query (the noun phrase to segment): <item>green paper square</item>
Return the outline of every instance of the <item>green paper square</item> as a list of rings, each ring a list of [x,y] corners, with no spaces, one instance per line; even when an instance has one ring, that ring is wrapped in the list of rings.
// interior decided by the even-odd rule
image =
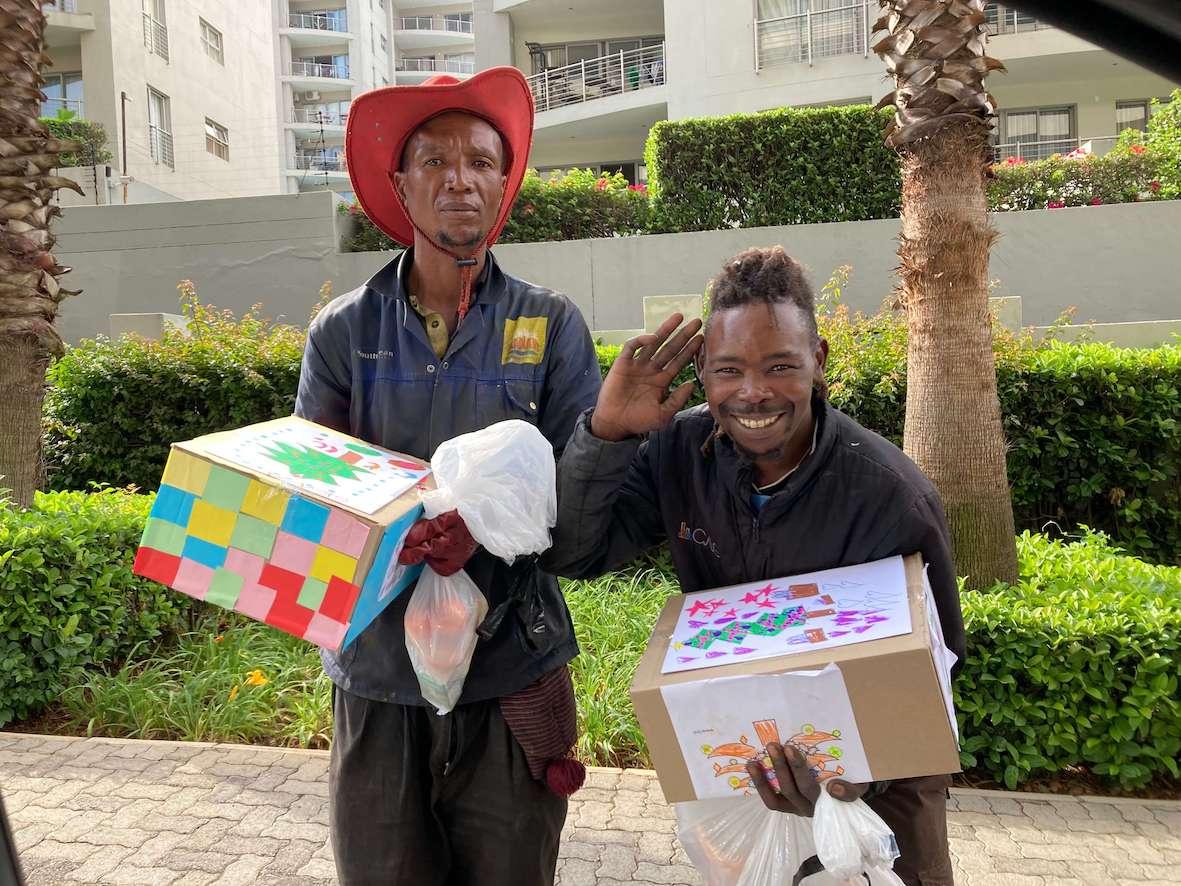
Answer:
[[[210,472],[202,497],[206,501],[213,505],[235,512],[240,509],[250,482],[250,478],[246,476],[219,466],[214,466]]]
[[[175,556],[181,556],[186,537],[186,528],[167,521],[149,518],[146,525],[141,541],[141,545]]]
[[[220,567],[215,571],[204,601],[229,609],[234,607],[242,590],[245,580],[243,576]]]
[[[326,594],[328,584],[308,576],[305,580],[297,601],[300,605],[313,610],[318,610]]]
[[[239,512],[230,544],[233,547],[269,560],[272,552],[278,527],[274,525]]]

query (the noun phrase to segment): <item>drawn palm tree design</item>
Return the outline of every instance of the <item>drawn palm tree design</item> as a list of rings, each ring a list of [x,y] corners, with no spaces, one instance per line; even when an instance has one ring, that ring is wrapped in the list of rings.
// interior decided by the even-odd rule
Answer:
[[[367,470],[305,446],[298,446],[279,441],[263,451],[268,457],[285,466],[293,476],[317,481],[335,486],[338,479],[355,480],[362,474],[371,473]]]

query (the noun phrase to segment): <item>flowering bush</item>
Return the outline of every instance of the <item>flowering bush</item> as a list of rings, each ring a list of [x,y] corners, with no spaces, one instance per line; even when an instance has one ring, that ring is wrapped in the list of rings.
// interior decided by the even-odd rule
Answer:
[[[1010,211],[1133,202],[1161,198],[1160,166],[1153,153],[1143,150],[1115,152],[1099,157],[1077,150],[1065,155],[1055,155],[1045,160],[1027,162],[1010,157],[994,165],[989,186],[989,202],[991,211]]]
[[[1157,173],[1150,185],[1152,197],[1163,199],[1181,199],[1181,88],[1173,92],[1168,103],[1153,102],[1153,112],[1144,134],[1134,130],[1125,130],[1113,153],[1120,155],[1148,157],[1155,166]]]

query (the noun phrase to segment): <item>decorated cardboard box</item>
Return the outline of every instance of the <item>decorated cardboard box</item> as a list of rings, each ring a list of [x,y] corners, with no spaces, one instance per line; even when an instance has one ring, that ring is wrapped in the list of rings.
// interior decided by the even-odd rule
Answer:
[[[429,465],[293,416],[174,444],[135,559],[134,571],[193,597],[241,613],[333,651],[344,650],[417,576],[422,566],[407,568],[397,563],[404,536],[423,511],[417,492],[429,483]]]
[[[755,794],[745,765],[756,759],[773,778],[765,747],[771,741],[800,749],[818,781],[839,777],[856,783],[959,771],[958,736],[951,696],[950,669],[955,657],[945,647],[922,560],[916,555],[793,577],[673,597],[666,604],[636,672],[630,693],[667,801],[671,802]]]

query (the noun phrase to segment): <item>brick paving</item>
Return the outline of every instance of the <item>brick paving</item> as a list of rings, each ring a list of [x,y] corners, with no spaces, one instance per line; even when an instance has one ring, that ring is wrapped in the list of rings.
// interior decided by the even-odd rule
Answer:
[[[30,886],[55,886],[78,883],[130,886],[280,886],[330,886],[335,880],[327,826],[327,753],[211,744],[64,738],[0,733],[0,786]],[[1020,886],[1082,884],[1181,884],[1181,803],[1057,797],[978,791],[954,791],[948,825],[958,884]],[[571,803],[558,870],[559,886],[614,886],[618,884],[698,884],[702,882],[675,840],[673,815],[651,771],[596,769]]]

